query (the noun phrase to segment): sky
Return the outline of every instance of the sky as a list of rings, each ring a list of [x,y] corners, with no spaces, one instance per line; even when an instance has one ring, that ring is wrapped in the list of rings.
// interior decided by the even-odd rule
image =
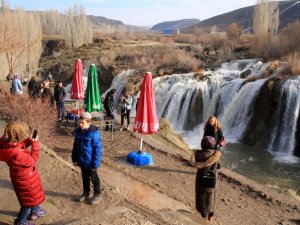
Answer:
[[[211,17],[237,9],[255,4],[257,0],[79,0],[75,1],[71,0],[7,0],[11,8],[15,8],[21,6],[27,10],[41,10],[54,9],[63,12],[76,4],[84,7],[87,15],[102,16],[111,19],[119,20],[128,25],[151,26],[161,22],[194,18],[201,20],[207,19]]]

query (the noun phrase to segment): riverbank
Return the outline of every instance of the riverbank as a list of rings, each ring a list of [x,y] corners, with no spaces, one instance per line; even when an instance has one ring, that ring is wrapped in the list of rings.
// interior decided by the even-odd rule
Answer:
[[[73,137],[59,127],[57,135],[53,141],[53,151],[45,147],[42,152],[38,167],[40,172],[47,197],[46,202],[42,205],[48,210],[48,215],[35,224],[122,224],[126,225],[157,224],[207,224],[199,217],[194,208],[194,186],[196,170],[188,164],[189,152],[182,151],[173,146],[154,140],[152,136],[145,136],[145,149],[154,157],[154,164],[149,167],[135,167],[126,163],[126,155],[139,147],[140,139],[135,137],[140,134],[134,134],[127,131],[114,131],[114,142],[111,142],[110,132],[102,132],[103,146],[103,156],[102,165],[99,171],[102,183],[102,190],[103,200],[96,206],[92,206],[87,203],[79,203],[74,201],[75,197],[81,193],[81,178],[77,168],[72,167],[70,157],[73,141]],[[299,224],[300,205],[298,201],[287,196],[281,194],[276,191],[223,168],[220,173],[220,180],[218,188],[218,200],[215,220],[213,224],[233,225],[292,224]],[[19,209],[18,203],[12,189],[9,179],[8,170],[6,164],[0,163],[1,174],[0,185],[0,224],[11,224]]]

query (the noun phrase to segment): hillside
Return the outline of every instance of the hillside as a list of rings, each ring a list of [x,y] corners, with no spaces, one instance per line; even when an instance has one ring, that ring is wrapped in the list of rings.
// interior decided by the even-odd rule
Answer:
[[[148,28],[140,26],[127,25],[123,23],[124,22],[118,20],[110,19],[101,16],[87,15],[88,18],[91,23],[92,27],[94,31],[100,31],[107,30],[107,28],[110,28],[110,30],[127,31],[144,31],[149,30]]]
[[[225,29],[225,27],[234,22],[241,26],[244,30],[252,26],[252,21],[254,9],[254,6],[250,6],[242,8],[226,13],[204,20],[197,24],[191,27],[184,29],[184,32],[190,33],[193,29],[198,28],[202,28],[205,30],[210,30],[212,26],[216,26],[223,30]],[[290,23],[297,21],[295,20],[300,20],[300,4],[293,5],[290,9],[289,7],[297,2],[296,0],[290,1],[280,1],[279,4],[280,20],[279,29],[286,27]]]
[[[161,32],[165,29],[181,29],[193,26],[194,25],[199,23],[201,21],[198,19],[181,19],[183,20],[172,21],[162,22],[155,25],[150,29],[154,31],[159,31]]]

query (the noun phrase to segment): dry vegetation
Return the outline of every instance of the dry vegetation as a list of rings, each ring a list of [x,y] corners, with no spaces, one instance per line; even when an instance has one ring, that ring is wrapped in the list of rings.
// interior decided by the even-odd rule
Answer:
[[[45,41],[56,39],[64,40],[66,47],[70,49],[61,51],[56,55],[51,56],[58,58],[47,65],[40,58],[40,69],[47,73],[49,68],[53,72],[58,71],[60,80],[63,73],[66,73],[76,58],[81,58],[85,64],[94,63],[105,70],[118,72],[124,69],[152,70],[155,75],[162,75],[175,73],[196,72],[205,67],[214,67],[225,61],[233,59],[258,57],[266,61],[284,59],[288,61],[290,69],[295,74],[299,72],[300,30],[300,21],[290,25],[278,33],[278,2],[266,0],[258,0],[253,23],[254,34],[242,33],[242,28],[235,23],[229,24],[226,28],[224,33],[217,32],[217,26],[212,27],[211,34],[200,28],[195,28],[192,34],[182,34],[170,36],[166,36],[156,33],[129,32],[121,27],[118,29],[106,26],[92,34],[92,29],[85,15],[84,8],[75,6],[63,14],[52,10],[36,13],[26,13],[20,9],[12,11],[7,6],[7,15],[1,10],[0,30],[2,35],[7,23],[10,28],[10,33],[15,30],[21,30],[20,35],[14,36],[7,41],[4,36],[0,37],[0,62],[2,79],[10,71],[16,71],[27,76],[35,74],[38,68],[38,61],[41,54],[41,32]],[[10,26],[15,23],[13,17],[19,22],[18,27]],[[11,51],[13,57],[8,58],[6,52]],[[92,40],[96,41],[94,45],[90,44]],[[7,45],[3,43],[13,43]]]
[[[12,95],[7,91],[7,86],[0,82],[0,99],[1,103],[0,112],[0,117],[6,121],[20,120],[27,122],[32,129],[37,129],[39,132],[39,137],[41,137],[41,141],[45,143],[51,143],[50,141],[54,134],[56,121],[56,110],[49,105],[48,101],[42,103],[41,99],[30,100],[27,95],[18,96]]]
[[[35,12],[26,12],[21,8],[11,10],[6,0],[1,0],[0,19],[0,75],[3,79],[8,73],[11,74],[18,73],[23,77],[28,77],[36,74],[38,69],[38,65],[42,51],[42,35],[63,38],[67,47],[72,48],[77,48],[86,43],[91,43],[93,38],[92,28],[89,24],[85,14],[84,8],[75,6],[66,11],[64,15],[52,10],[39,13]]]
[[[29,73],[37,70],[38,63],[42,49],[41,43],[42,37],[41,25],[34,15],[30,13],[26,13],[24,10],[20,9],[13,11],[6,5],[2,1],[2,6],[3,6],[0,10],[0,62],[1,76],[5,76],[9,73],[12,74],[16,71],[23,73]]]

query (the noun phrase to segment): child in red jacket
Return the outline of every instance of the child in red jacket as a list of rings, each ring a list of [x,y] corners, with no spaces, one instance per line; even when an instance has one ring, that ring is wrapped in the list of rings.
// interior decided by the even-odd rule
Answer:
[[[46,211],[39,206],[45,199],[45,195],[36,166],[39,156],[39,143],[38,138],[28,138],[25,140],[29,133],[29,129],[26,123],[18,121],[9,122],[6,127],[3,135],[0,139],[0,161],[6,162],[9,167],[11,180],[16,194],[21,207],[18,217],[14,220],[14,225],[35,225],[28,222],[28,218],[33,220],[45,215]],[[31,152],[26,148],[31,145]]]

